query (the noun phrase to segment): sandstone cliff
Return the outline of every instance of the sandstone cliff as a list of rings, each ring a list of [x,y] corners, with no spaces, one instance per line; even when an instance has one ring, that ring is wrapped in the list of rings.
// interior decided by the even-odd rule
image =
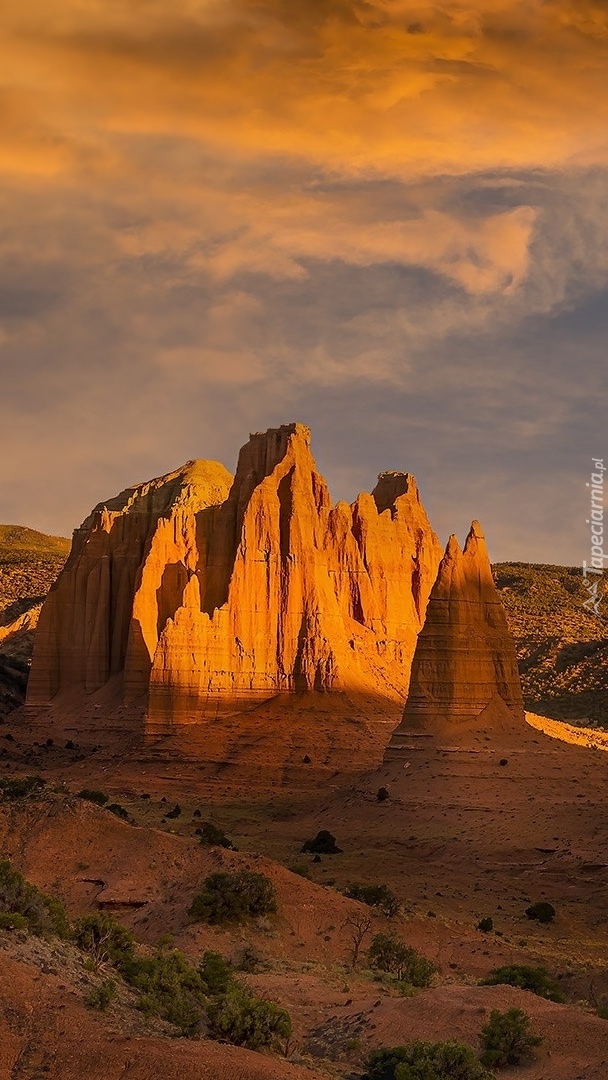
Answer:
[[[498,728],[510,731],[525,719],[514,643],[508,628],[505,612],[495,586],[484,537],[478,522],[473,522],[463,551],[454,535],[449,539],[428,604],[425,623],[419,636],[413,661],[410,685],[402,722],[393,734],[386,756],[388,760],[416,734],[437,734],[450,737]]]
[[[27,702],[48,703],[58,692],[94,692],[109,684],[128,701],[145,702],[149,730],[166,730],[283,693],[346,690],[399,701],[406,695],[412,654],[442,553],[410,474],[382,473],[372,494],[361,494],[354,503],[332,505],[326,483],[315,468],[308,429],[296,423],[253,436],[240,453],[235,480],[216,462],[194,462],[170,475],[132,489],[96,509],[76,533],[67,566],[45,604],[40,621]]]
[[[199,546],[211,530],[209,517],[226,496],[232,479],[227,470],[216,462],[193,461],[171,474],[127,490],[108,502],[99,504],[75,533],[68,561],[44,603],[38,626],[27,699],[30,704],[48,703],[60,690],[76,689],[90,693],[101,688],[114,676],[124,683],[133,697],[147,693],[152,658],[160,629],[181,601],[180,587],[197,567]]]

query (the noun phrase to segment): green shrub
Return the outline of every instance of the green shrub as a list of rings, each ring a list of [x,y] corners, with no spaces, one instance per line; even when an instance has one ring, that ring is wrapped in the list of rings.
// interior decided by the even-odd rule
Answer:
[[[110,913],[101,911],[80,917],[76,922],[74,928],[74,939],[77,946],[91,956],[96,965],[111,962],[121,973],[126,965],[135,959],[135,940],[132,934],[117,921]]]
[[[256,949],[251,946],[245,946],[236,962],[236,966],[239,971],[250,974],[253,974],[266,969],[267,965],[262,955],[259,954]]]
[[[378,907],[387,917],[394,917],[399,913],[400,907],[400,903],[392,891],[385,885],[362,885],[355,883],[348,887],[345,894],[349,898],[357,900],[370,906]]]
[[[85,998],[86,1004],[95,1009],[101,1011],[105,1011],[116,996],[116,985],[115,981],[111,979],[107,979],[99,986],[93,989]]]
[[[393,1048],[376,1050],[370,1055],[362,1080],[493,1080],[492,1074],[477,1060],[474,1050],[468,1045],[454,1041],[439,1043],[427,1043],[419,1041],[414,1041],[406,1045]]]
[[[310,878],[310,871],[309,866],[305,863],[296,863],[287,868],[291,871],[290,872],[302,877],[306,878]]]
[[[254,1050],[258,1050],[264,1047],[274,1048],[280,1045],[280,1041],[289,1038],[291,1031],[291,1019],[287,1011],[266,1000],[257,998],[241,986],[235,985],[229,989],[226,995],[210,1004],[207,1012],[209,1037]]]
[[[122,976],[126,982],[140,992],[138,1007],[147,1014],[154,1014],[176,1026],[183,1035],[193,1035],[200,1029],[206,997],[211,990],[206,978],[219,980],[218,966],[215,960],[218,954],[204,954],[200,970],[191,966],[183,954],[176,950],[167,951],[161,945],[153,956],[143,957],[136,955],[134,936],[108,912],[99,912],[79,918],[75,926],[75,943],[91,956],[96,964],[111,963]]]
[[[184,955],[177,950],[167,951],[160,949],[152,957],[134,958],[126,963],[122,969],[125,979],[140,992],[139,1008],[145,1013],[157,1015],[177,1027],[183,1035],[194,1035],[199,1029],[202,1021],[207,991],[207,986],[200,972],[191,966]]]
[[[203,955],[199,967],[199,972],[208,992],[212,996],[221,995],[225,993],[234,980],[234,972],[231,964],[217,952],[207,950]]]
[[[220,828],[213,823],[208,821],[202,825],[199,835],[201,844],[211,846],[222,847],[226,849],[234,849],[231,841]]]
[[[529,919],[538,921],[544,924],[550,923],[554,920],[556,913],[555,908],[549,902],[537,902],[526,909],[525,914]]]
[[[109,801],[109,796],[101,791],[85,788],[78,792],[76,796],[82,799],[91,802],[99,806],[105,806]]]
[[[65,909],[59,900],[49,896],[27,881],[19,871],[14,868],[8,860],[2,860],[0,864],[0,912],[12,919],[19,916],[26,921],[28,930],[37,935],[55,935],[64,939],[70,937],[70,925]]]
[[[124,807],[117,803],[111,803],[106,806],[106,809],[113,814],[123,820],[128,820],[128,811]]]
[[[535,1048],[542,1043],[542,1038],[532,1033],[530,1018],[522,1009],[512,1008],[504,1013],[493,1009],[488,1023],[481,1032],[482,1052],[480,1056],[482,1063],[492,1068],[498,1068],[519,1064],[533,1057]]]
[[[336,837],[327,830],[320,830],[315,837],[305,842],[301,849],[302,853],[323,854],[333,854],[342,853],[342,849],[339,848],[336,843]]]
[[[40,792],[46,785],[46,781],[42,778],[38,776],[28,776],[23,778],[0,778],[0,795],[3,800],[9,801],[25,797]]]
[[[276,894],[272,882],[263,874],[247,871],[234,872],[236,873],[221,872],[213,873],[205,879],[202,890],[194,899],[188,913],[197,919],[211,923],[220,923],[239,920],[248,916],[262,915],[276,911]]]
[[[28,930],[28,921],[25,916],[15,913],[0,912],[0,930]]]
[[[375,936],[368,951],[368,957],[371,966],[382,971],[394,974],[398,980],[419,988],[427,987],[437,969],[433,963],[392,934],[381,933]]]
[[[492,931],[494,927],[493,920],[491,917],[485,917],[480,920],[477,926],[478,930],[484,933],[488,933]]]
[[[559,1003],[564,1003],[566,999],[557,982],[550,977],[546,969],[539,967],[535,968],[527,965],[507,965],[494,970],[482,981],[481,985],[497,985],[504,984],[530,991],[540,997]]]

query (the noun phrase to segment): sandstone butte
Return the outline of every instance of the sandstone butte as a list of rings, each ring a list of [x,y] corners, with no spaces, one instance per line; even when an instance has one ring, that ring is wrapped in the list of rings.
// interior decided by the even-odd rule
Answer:
[[[241,451],[234,480],[221,463],[196,460],[168,475],[129,489],[96,508],[74,535],[70,557],[45,602],[39,622],[28,689],[28,705],[39,705],[99,692],[145,711],[148,732],[161,732],[250,706],[283,693],[351,691],[401,704],[406,695],[412,658],[441,556],[441,547],[422,506],[414,477],[402,472],[381,473],[373,492],[332,506],[328,488],[311,455],[309,430],[299,423],[252,435]]]
[[[410,685],[401,724],[394,731],[385,756],[386,761],[399,757],[400,751],[411,749],[416,737],[433,736],[459,743],[486,733],[521,734],[524,729],[524,711],[514,643],[507,625],[506,615],[495,586],[484,535],[478,522],[474,520],[462,551],[455,536],[450,537],[430,596],[424,625],[418,638],[412,666]]]

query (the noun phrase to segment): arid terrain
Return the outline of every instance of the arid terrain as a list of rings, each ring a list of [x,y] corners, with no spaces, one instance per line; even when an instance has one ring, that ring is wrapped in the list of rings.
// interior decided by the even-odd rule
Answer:
[[[0,717],[23,702],[32,655],[34,631],[44,598],[63,566],[71,545],[67,539],[48,536],[24,527],[0,525]]]
[[[0,0],[0,550],[0,1080],[608,1080],[608,452],[602,449],[608,369],[608,0]]]
[[[239,950],[250,946],[258,956],[257,970],[245,979],[256,992],[288,1007],[295,1028],[288,1062],[320,1076],[356,1076],[370,1048],[398,1043],[411,1034],[430,1039],[457,1037],[473,1043],[491,1008],[524,1007],[546,1040],[540,1056],[521,1073],[533,1080],[601,1079],[608,1065],[608,1022],[593,1014],[608,998],[606,913],[608,816],[596,793],[603,787],[607,760],[600,750],[566,744],[528,726],[518,744],[428,747],[422,739],[403,763],[364,773],[345,787],[341,775],[294,769],[291,783],[249,788],[228,770],[204,770],[175,751],[170,761],[121,754],[118,733],[97,731],[97,742],[65,750],[63,730],[48,747],[34,746],[26,713],[17,713],[5,727],[4,775],[36,773],[47,778],[47,794],[2,805],[2,851],[34,883],[63,900],[72,915],[93,909],[111,911],[150,947],[165,933],[192,959],[209,947],[238,962]],[[5,1007],[14,1055],[4,1075],[30,1077],[46,1062],[52,1076],[70,1076],[85,1068],[94,1076],[121,1076],[144,1051],[148,1065],[126,1075],[154,1076],[156,1068],[194,1075],[204,1064],[209,1076],[290,1076],[287,1064],[206,1042],[175,1042],[150,1021],[146,1027],[127,990],[101,1017],[85,1007],[84,1000],[96,980],[70,945],[49,945],[14,932],[3,934]],[[269,875],[278,890],[278,915],[229,929],[205,928],[187,916],[191,900],[208,872],[245,867]],[[350,916],[372,913],[363,948],[375,933],[389,928],[439,966],[431,987],[405,999],[363,961],[353,973]],[[476,985],[493,968],[515,963],[545,966],[557,979],[569,1004],[557,1005],[512,987]],[[340,893],[352,882],[389,885],[402,903],[402,913],[389,920]],[[299,850],[321,827],[334,831],[343,853],[314,859]],[[201,821],[211,820],[227,833],[239,851],[202,847],[195,832]],[[84,787],[103,790],[128,813],[128,821],[73,795]],[[554,923],[544,927],[525,918],[525,907],[537,900],[549,900],[558,911]],[[43,993],[48,1001],[52,1026],[31,1010]],[[106,1072],[94,1072],[92,1047],[103,1048]],[[484,915],[494,919],[494,931],[485,935],[475,928]],[[389,799],[377,802],[378,786],[387,786]],[[87,1039],[75,1039],[84,1024]],[[179,804],[179,816],[166,818]]]
[[[516,645],[525,704],[530,710],[553,717],[592,726],[608,726],[608,632],[603,602],[600,606],[601,617],[582,607],[588,597],[580,568],[516,563],[500,563],[493,566],[496,581]]]
[[[41,776],[46,786],[32,795],[0,801],[1,852],[34,884],[62,900],[72,918],[90,911],[110,912],[133,931],[145,951],[165,936],[193,962],[211,948],[238,965],[245,948],[256,960],[240,978],[256,994],[288,1008],[294,1028],[281,1053],[259,1053],[203,1038],[177,1039],[172,1025],[138,1010],[135,990],[124,984],[103,1013],[86,1003],[109,972],[92,968],[71,943],[12,930],[0,930],[2,1025],[0,1076],[20,1080],[42,1077],[233,1078],[360,1077],[370,1050],[416,1037],[433,1041],[456,1038],[475,1046],[492,1009],[523,1008],[544,1040],[534,1060],[513,1073],[532,1080],[603,1080],[608,1074],[608,1022],[599,1015],[608,1004],[608,814],[604,798],[608,743],[600,732],[571,727],[531,714],[516,737],[479,732],[462,743],[414,736],[403,759],[382,764],[383,750],[402,713],[398,706],[346,694],[282,697],[180,734],[144,737],[140,715],[100,692],[86,703],[64,699],[60,713],[51,707],[19,707],[20,687],[4,698],[0,776]],[[522,670],[526,700],[556,701],[555,718],[575,683],[589,683],[580,657],[596,629],[565,587],[576,575],[560,568],[501,564],[494,572],[521,655],[530,649]],[[274,882],[278,913],[226,927],[207,926],[187,913],[207,874],[241,869],[264,873]],[[62,563],[63,551],[27,546],[3,554],[0,604],[4,626],[36,607]],[[435,964],[430,986],[403,996],[393,978],[370,968],[366,952],[375,934],[388,930]],[[495,968],[512,964],[543,966],[557,981],[566,1003],[556,1003],[515,987],[478,985]],[[401,903],[393,917],[343,895],[351,884],[386,885]],[[3,682],[9,692],[11,662],[27,665],[33,630],[23,625],[4,637]],[[342,853],[314,857],[300,848],[322,828],[334,833]],[[237,851],[201,845],[198,833],[207,820],[227,834]],[[546,926],[525,917],[529,904],[548,900],[557,914]],[[85,788],[104,792],[125,819],[76,795]],[[602,717],[602,687],[585,699],[594,718]],[[353,933],[363,928],[360,958],[353,970]],[[476,929],[483,917],[494,920],[490,933]],[[582,720],[580,695],[571,719]],[[560,656],[575,658],[559,672]]]

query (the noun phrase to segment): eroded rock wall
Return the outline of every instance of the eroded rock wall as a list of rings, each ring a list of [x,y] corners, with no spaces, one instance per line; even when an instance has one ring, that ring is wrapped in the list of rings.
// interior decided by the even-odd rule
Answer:
[[[28,697],[30,703],[46,703],[64,689],[93,693],[113,680],[126,702],[145,701],[149,730],[165,730],[283,693],[353,691],[399,702],[405,696],[413,651],[442,552],[422,506],[413,476],[400,473],[381,474],[374,492],[332,507],[329,491],[312,458],[309,429],[297,423],[253,435],[241,451],[234,481],[224,467],[212,462],[194,462],[167,476],[124,492],[118,498],[98,507],[77,532],[67,566],[46,602],[41,616]]]

